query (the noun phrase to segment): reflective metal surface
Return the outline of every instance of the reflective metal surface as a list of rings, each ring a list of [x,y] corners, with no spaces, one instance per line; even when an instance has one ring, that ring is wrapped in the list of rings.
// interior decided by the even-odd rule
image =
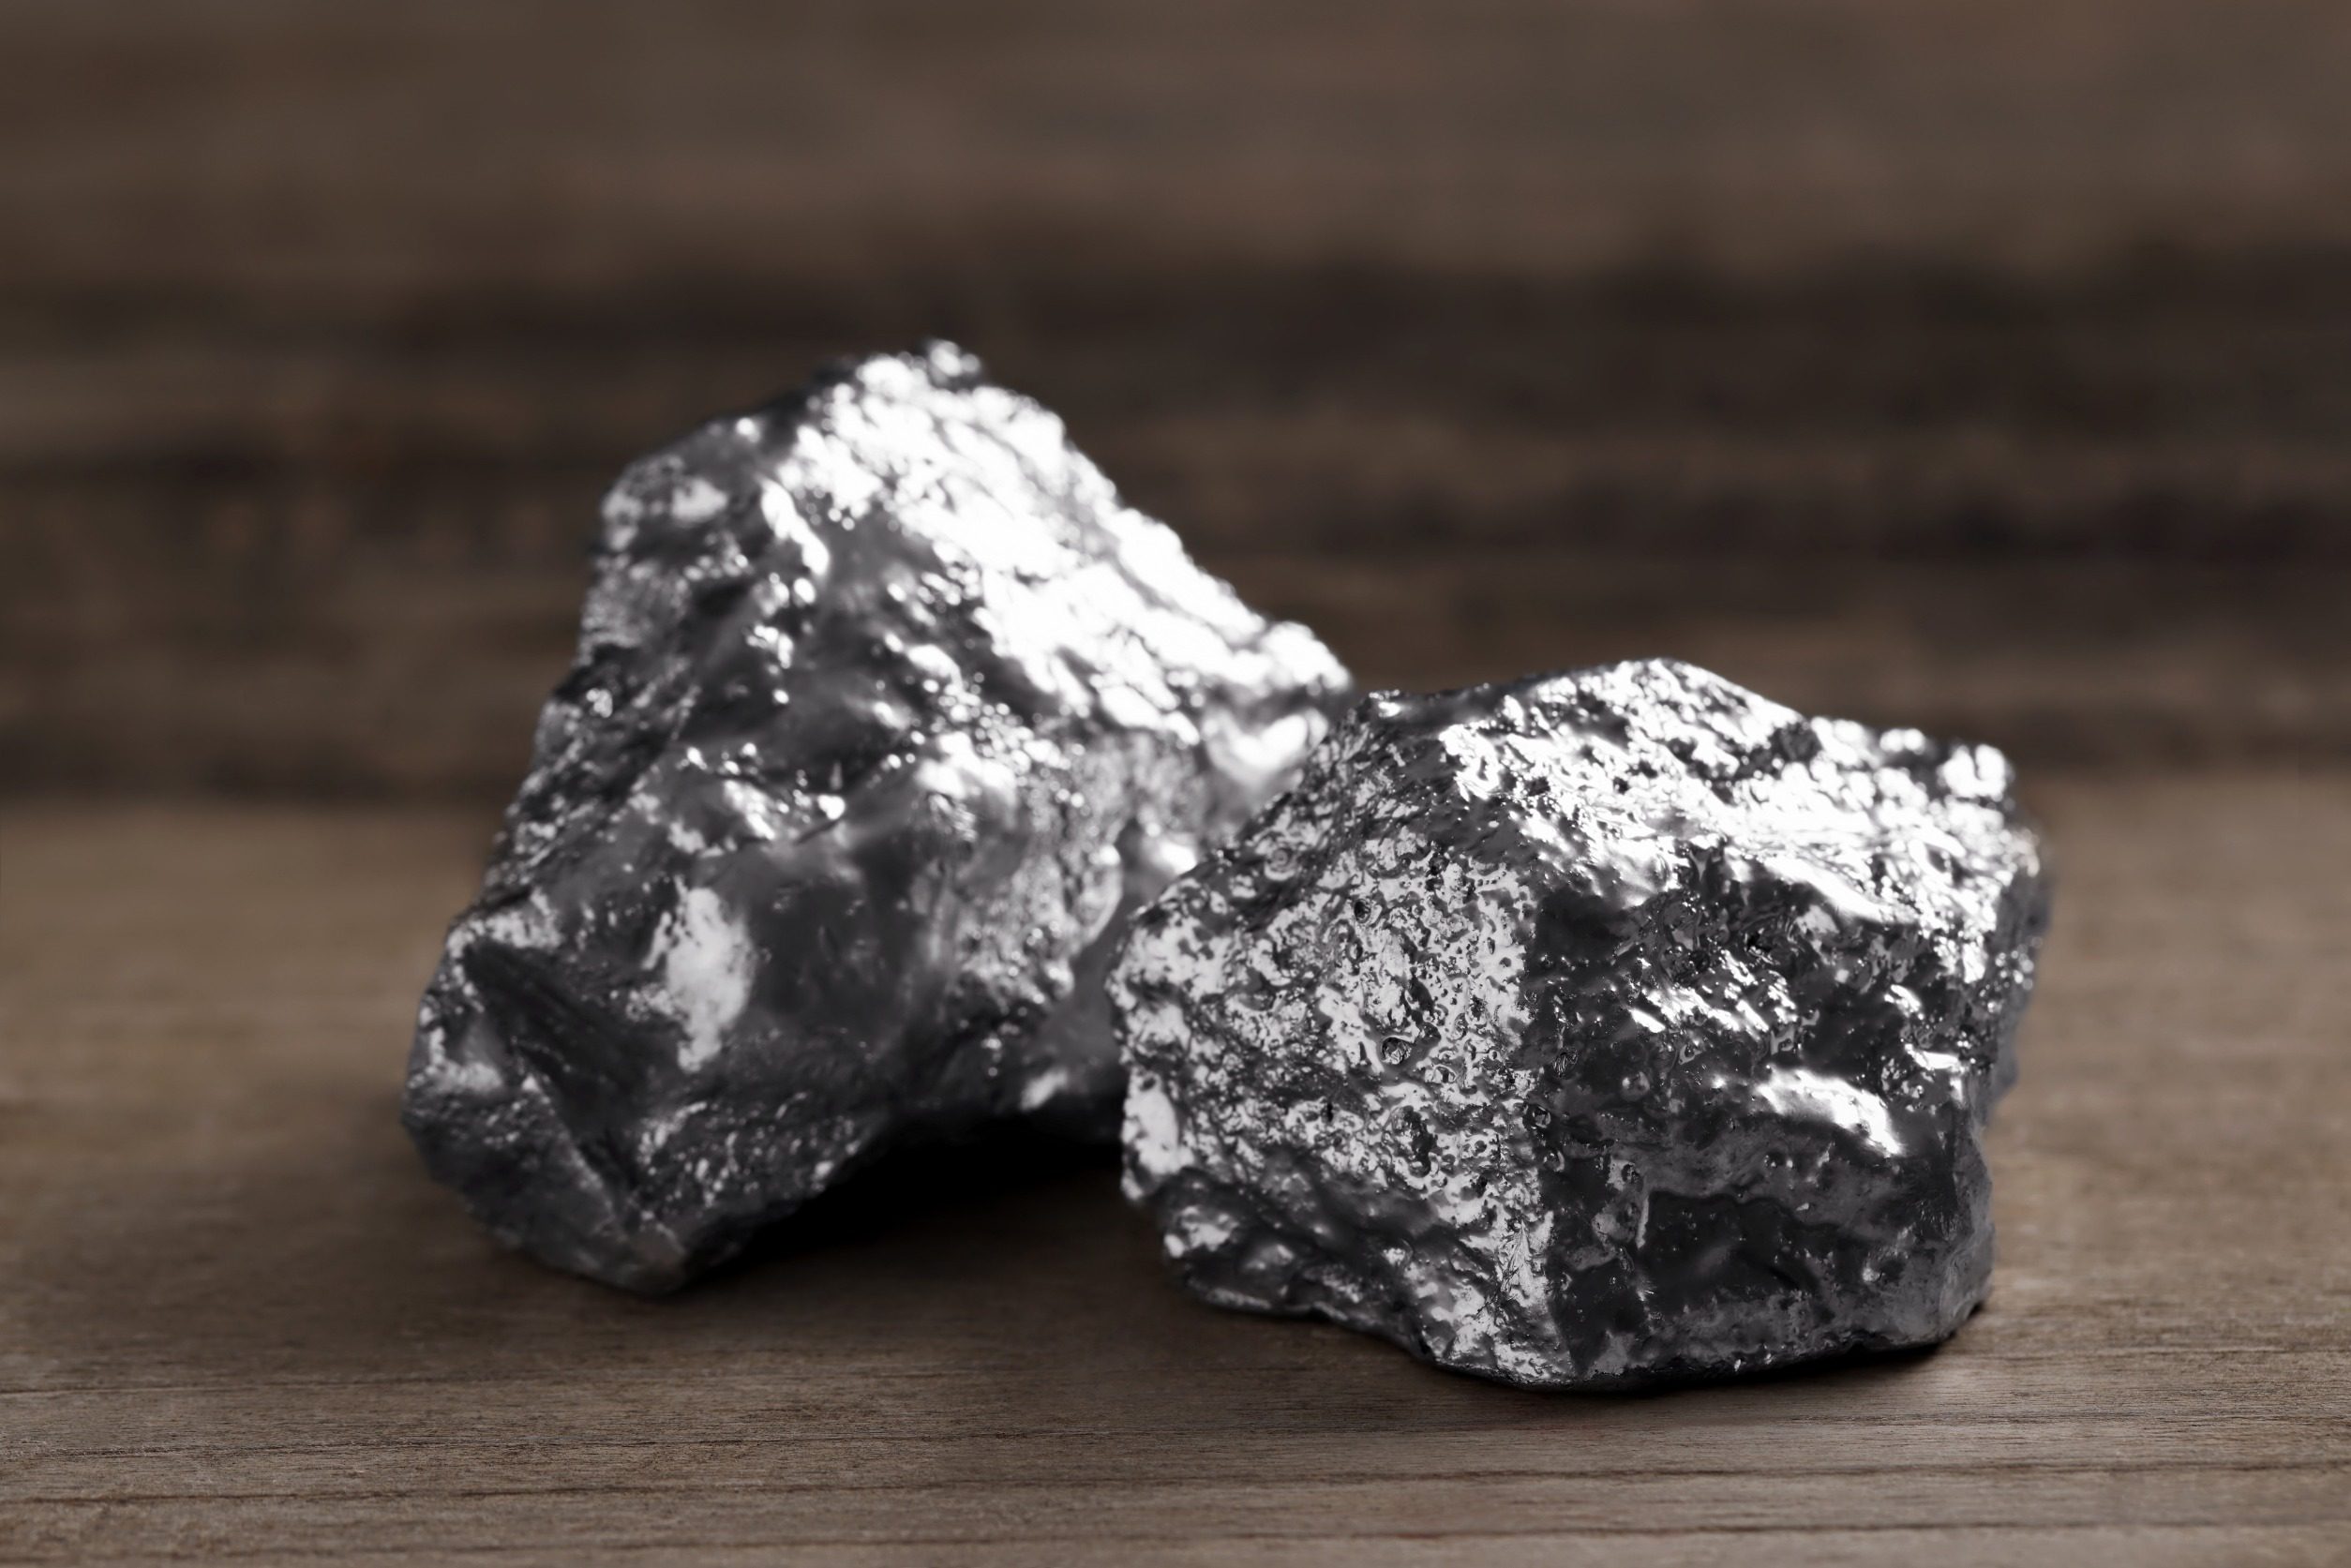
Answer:
[[[2031,985],[2047,896],[2041,857],[1998,752],[1799,715],[1687,665],[1646,661],[1437,695],[1367,698],[1311,761],[1298,785],[1139,917],[1110,983],[1131,1075],[1125,1126],[1129,1191],[1158,1217],[1169,1255],[1191,1290],[1220,1305],[1324,1316],[1385,1337],[1442,1365],[1530,1385],[1565,1386],[1740,1372],[1842,1351],[1930,1343],[1951,1334],[1984,1293],[1993,1253],[1984,1122],[2014,1071],[2011,1041]]]
[[[1289,781],[1348,685],[1342,669],[1310,633],[1262,620],[1189,560],[1172,531],[1129,509],[1039,405],[985,382],[976,360],[942,347],[864,361],[771,408],[711,424],[630,469],[610,492],[576,665],[544,709],[532,760],[473,906],[457,920],[424,1002],[409,1073],[405,1120],[429,1163],[502,1236],[553,1263],[641,1290],[676,1284],[895,1143],[1022,1116],[1107,1139],[1122,1087],[1101,979],[1123,918]]]

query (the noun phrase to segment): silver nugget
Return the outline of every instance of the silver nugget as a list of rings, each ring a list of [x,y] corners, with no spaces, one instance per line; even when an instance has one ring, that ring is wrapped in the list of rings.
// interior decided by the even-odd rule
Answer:
[[[985,381],[976,360],[947,346],[849,366],[794,399],[708,426],[630,468],[610,493],[575,665],[543,710],[531,770],[508,814],[477,903],[457,921],[424,1001],[409,1071],[404,1120],[431,1167],[502,1237],[552,1263],[633,1289],[674,1286],[891,1147],[1016,1117],[1110,1139],[1123,1085],[1101,982],[1125,917],[1288,783],[1346,694],[1346,673],[1311,634],[1262,619],[1189,560],[1171,530],[1127,507],[1044,408]]]
[[[2009,765],[1992,749],[1802,716],[1688,665],[1645,661],[1436,695],[1369,697],[1312,759],[1297,785],[1139,917],[1110,984],[1131,1074],[1125,1129],[1128,1191],[1154,1213],[1174,1263],[1193,1292],[1221,1306],[1322,1316],[1391,1339],[1441,1365],[1531,1386],[1564,1387],[1735,1373],[1842,1352],[1928,1344],[1950,1335],[1984,1295],[1993,1255],[1984,1120],[2014,1072],[2012,1039],[2030,989],[2048,899],[2040,850],[2012,799]]]

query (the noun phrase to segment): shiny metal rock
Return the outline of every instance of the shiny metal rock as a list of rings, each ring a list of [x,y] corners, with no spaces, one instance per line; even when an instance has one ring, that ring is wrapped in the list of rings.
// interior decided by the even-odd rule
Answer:
[[[1437,695],[1369,697],[1312,758],[1298,784],[1137,918],[1110,985],[1131,1074],[1125,1129],[1128,1191],[1155,1213],[1169,1254],[1192,1291],[1219,1305],[1325,1317],[1385,1337],[1441,1365],[1520,1383],[1558,1387],[1733,1373],[1841,1352],[1931,1343],[1950,1335],[1984,1293],[1993,1249],[1982,1132],[1992,1100],[2014,1078],[2012,1038],[2030,990],[2047,897],[2041,858],[1997,751],[1799,715],[1686,665],[1646,661]]]
[[[500,1235],[550,1262],[634,1289],[670,1287],[895,1144],[1023,1117],[1108,1139],[1122,1085],[1101,980],[1124,917],[1288,783],[1344,697],[1346,674],[1309,632],[1261,619],[1191,563],[1170,530],[1127,508],[1045,409],[983,381],[976,360],[946,347],[858,363],[774,407],[711,424],[628,470],[610,493],[576,664],[541,715],[532,769],[508,814],[477,903],[457,921],[423,1004],[409,1071],[405,1121],[430,1165]]]

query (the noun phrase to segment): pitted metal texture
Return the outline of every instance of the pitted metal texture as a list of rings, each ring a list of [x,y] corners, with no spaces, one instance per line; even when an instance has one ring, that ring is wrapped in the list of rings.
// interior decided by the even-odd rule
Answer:
[[[1984,1295],[1993,1257],[1984,1120],[2014,1073],[2013,1037],[2030,991],[2048,899],[2041,855],[1997,751],[1798,714],[1685,664],[1638,662],[1434,695],[1367,697],[1318,752],[1295,787],[1139,916],[1111,981],[1131,1076],[1125,1130],[1128,1191],[1155,1216],[1175,1267],[1196,1293],[1223,1306],[1323,1316],[1387,1337],[1441,1365],[1523,1384],[1561,1387],[1736,1373],[1848,1351],[1928,1344],[1953,1333]]]
[[[1190,561],[1171,530],[1129,508],[1044,408],[988,382],[970,355],[942,346],[856,363],[776,405],[712,423],[630,468],[609,493],[575,665],[543,710],[531,769],[508,813],[477,901],[455,924],[423,1005],[409,1071],[404,1119],[430,1165],[499,1234],[550,1262],[634,1289],[674,1286],[894,1145],[1021,1118],[1109,1139],[1123,1084],[1101,981],[1125,917],[1288,783],[1347,694],[1346,673],[1309,632],[1261,618]]]

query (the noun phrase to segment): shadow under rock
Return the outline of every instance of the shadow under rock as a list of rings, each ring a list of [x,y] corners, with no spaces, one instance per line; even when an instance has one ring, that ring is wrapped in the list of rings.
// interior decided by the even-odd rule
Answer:
[[[836,1253],[867,1248],[876,1239],[908,1232],[951,1234],[996,1230],[1020,1219],[1013,1210],[1021,1201],[1056,1191],[1075,1200],[1083,1189],[1100,1187],[1103,1195],[1116,1193],[1118,1156],[1113,1148],[1048,1134],[998,1129],[928,1142],[886,1156],[838,1187],[828,1190],[754,1239],[737,1255],[686,1284],[669,1299],[689,1299],[696,1293],[730,1289],[757,1289],[766,1274]]]
[[[156,1150],[34,1209],[21,1239],[41,1267],[11,1287],[10,1315],[31,1366],[62,1382],[116,1382],[225,1375],[268,1378],[535,1374],[556,1361],[659,1362],[666,1324],[680,1349],[756,1322],[764,1342],[847,1322],[862,1339],[936,1329],[941,1284],[959,1278],[964,1300],[1006,1298],[1080,1270],[1163,1291],[1146,1232],[1118,1198],[1111,1151],[1012,1137],[924,1150],[884,1162],[774,1231],[743,1258],[668,1298],[648,1300],[549,1269],[498,1246],[427,1172],[402,1133],[392,1095],[338,1093],[250,1112],[255,1125],[220,1127],[198,1148]]]
[[[397,1384],[500,1384],[505,1408],[558,1421],[584,1396],[609,1412],[717,1407],[796,1411],[818,1391],[854,1386],[885,1402],[888,1420],[1151,1436],[1164,1453],[1253,1433],[1325,1441],[1407,1431],[1620,1434],[1722,1422],[1744,1426],[1912,1378],[1929,1356],[1861,1357],[1749,1380],[1580,1396],[1521,1390],[1434,1369],[1382,1342],[1327,1324],[1221,1311],[1193,1300],[1167,1274],[1151,1225],[1118,1196],[1113,1152],[1012,1133],[906,1152],[802,1211],[733,1262],[669,1297],[644,1299],[557,1272],[501,1248],[423,1171],[384,1095],[279,1107],[274,1132],[194,1166],[149,1164],[53,1209],[29,1240],[50,1262],[10,1305],[38,1381],[82,1387],[335,1385],[352,1391],[323,1421],[364,1424]],[[846,1418],[814,1409],[783,1417],[814,1433]],[[460,1410],[431,1418],[465,1429]]]

